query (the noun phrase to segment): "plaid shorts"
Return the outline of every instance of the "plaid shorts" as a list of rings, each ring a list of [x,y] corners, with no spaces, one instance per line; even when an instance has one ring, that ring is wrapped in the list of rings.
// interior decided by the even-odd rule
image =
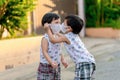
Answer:
[[[95,70],[95,64],[93,63],[84,62],[82,63],[76,64],[75,75],[75,76],[74,80],[92,80],[92,76]]]
[[[58,68],[56,69],[52,68],[52,66],[48,64],[44,64],[46,63],[42,64],[44,63],[40,63],[38,69],[38,71],[37,80],[61,80],[60,72],[61,74],[60,70],[61,72],[60,65],[61,64],[58,64]]]

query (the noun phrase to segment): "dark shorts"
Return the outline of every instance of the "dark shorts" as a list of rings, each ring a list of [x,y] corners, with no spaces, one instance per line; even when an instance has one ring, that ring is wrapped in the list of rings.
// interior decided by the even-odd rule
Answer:
[[[57,69],[52,68],[52,66],[48,64],[46,64],[40,63],[38,69],[38,71],[37,80],[61,80],[60,72],[61,74],[60,70],[61,72],[60,68],[60,64],[59,64]]]
[[[75,72],[75,76],[74,80],[93,80],[92,76],[95,70],[95,64],[93,63],[84,62],[82,63],[76,64]]]

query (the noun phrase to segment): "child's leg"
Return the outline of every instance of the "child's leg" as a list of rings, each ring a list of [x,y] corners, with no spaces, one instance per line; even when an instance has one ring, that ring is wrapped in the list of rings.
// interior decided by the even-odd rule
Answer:
[[[38,71],[37,80],[54,80],[53,71],[54,73],[52,66],[48,64],[46,64],[40,63],[38,69]]]
[[[92,75],[94,71],[95,67],[96,66],[92,63],[83,62],[83,63],[76,64],[75,75],[75,76],[74,80],[92,80]]]

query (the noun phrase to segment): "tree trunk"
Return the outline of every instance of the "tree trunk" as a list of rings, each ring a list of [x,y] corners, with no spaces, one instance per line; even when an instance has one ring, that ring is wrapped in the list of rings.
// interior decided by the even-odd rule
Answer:
[[[4,31],[4,26],[3,28],[0,24],[0,40],[2,37],[2,35]]]
[[[10,0],[6,0],[6,4],[5,2],[0,8],[0,20],[1,18],[4,14],[6,10],[6,7],[9,1]]]
[[[104,0],[101,0],[101,26],[105,25],[104,24]]]
[[[101,7],[101,0],[97,0],[97,8],[98,6],[97,13],[97,17],[96,26],[99,27],[100,25],[100,19]]]

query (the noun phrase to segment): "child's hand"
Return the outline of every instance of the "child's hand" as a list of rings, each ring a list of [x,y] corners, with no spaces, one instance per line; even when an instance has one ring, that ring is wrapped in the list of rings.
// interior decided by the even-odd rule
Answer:
[[[51,28],[48,26],[51,26],[47,23],[45,23],[44,25],[44,29],[47,31]]]
[[[68,63],[64,60],[63,59],[62,63],[65,68],[69,67],[68,66]]]
[[[57,68],[58,66],[59,65],[55,62],[52,62],[51,65],[53,68]]]

